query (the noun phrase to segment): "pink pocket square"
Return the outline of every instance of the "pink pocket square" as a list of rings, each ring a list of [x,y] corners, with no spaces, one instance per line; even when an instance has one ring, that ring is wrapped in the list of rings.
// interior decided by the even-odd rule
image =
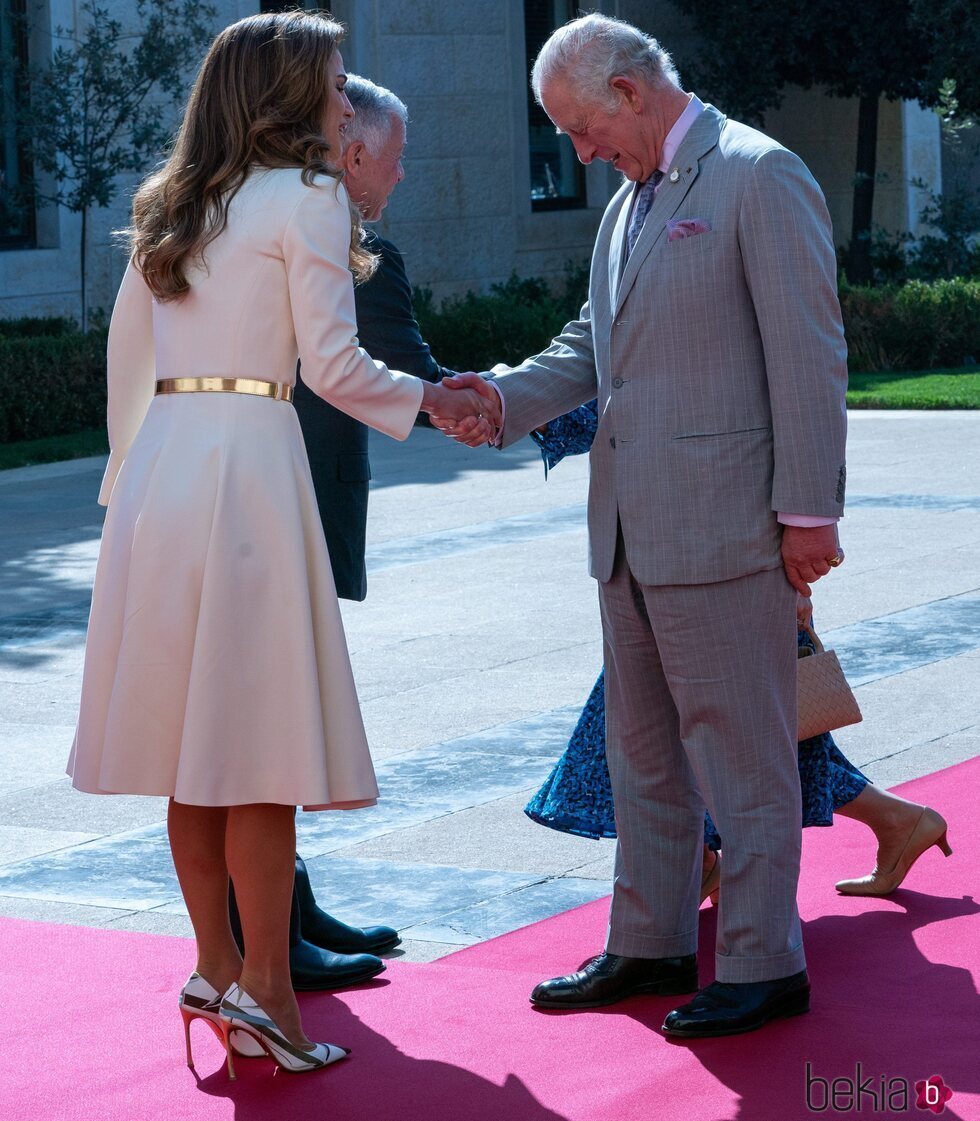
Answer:
[[[679,241],[689,237],[711,232],[711,226],[706,220],[697,218],[675,220],[671,219],[666,221],[667,241],[672,242]]]

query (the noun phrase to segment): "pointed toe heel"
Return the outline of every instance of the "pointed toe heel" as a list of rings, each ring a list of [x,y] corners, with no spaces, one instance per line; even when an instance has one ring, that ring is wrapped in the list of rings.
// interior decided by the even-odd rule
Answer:
[[[322,1069],[346,1058],[351,1053],[349,1049],[326,1043],[315,1043],[310,1051],[297,1047],[288,1040],[281,1029],[239,985],[233,984],[221,1000],[220,1015],[225,1036],[229,1062],[229,1075],[233,1078],[229,1038],[233,1034],[245,1034],[284,1070],[292,1074]]]
[[[938,847],[947,858],[952,854],[947,835],[948,827],[944,818],[930,807],[924,807],[909,835],[904,847],[892,869],[884,872],[876,866],[871,874],[860,878],[838,881],[835,889],[842,895],[881,896],[889,895],[900,886],[917,860],[932,847]]]

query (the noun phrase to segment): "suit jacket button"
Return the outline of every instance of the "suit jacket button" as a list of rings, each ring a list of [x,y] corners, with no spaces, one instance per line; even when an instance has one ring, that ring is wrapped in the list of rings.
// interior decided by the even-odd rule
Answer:
[[[610,447],[614,449],[616,448],[616,441],[615,437],[611,437],[609,441]]]
[[[619,377],[614,378],[612,383],[614,388],[621,388],[623,384],[623,379]]]

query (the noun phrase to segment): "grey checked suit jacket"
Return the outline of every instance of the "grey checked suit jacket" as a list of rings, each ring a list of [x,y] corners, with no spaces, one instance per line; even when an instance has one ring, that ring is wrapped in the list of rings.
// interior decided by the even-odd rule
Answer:
[[[686,135],[658,192],[638,240],[624,268],[625,239],[633,185],[625,183],[609,204],[599,229],[592,262],[588,303],[546,351],[496,378],[506,404],[503,445],[596,396],[601,416],[591,455],[589,520],[592,575],[605,582],[612,573],[619,519],[631,569],[641,584],[693,584],[727,580],[780,565],[778,512],[834,517],[842,514],[844,493],[846,350],[836,290],[836,264],[830,221],[821,191],[801,160],[772,140],[707,106]],[[667,240],[667,219],[705,219],[711,231],[672,242]]]

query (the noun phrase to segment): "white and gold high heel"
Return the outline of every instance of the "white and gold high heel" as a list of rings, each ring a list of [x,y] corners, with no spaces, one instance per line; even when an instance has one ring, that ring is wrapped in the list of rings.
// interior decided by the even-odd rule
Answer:
[[[188,1067],[194,1068],[191,1048],[190,1033],[191,1022],[196,1018],[203,1020],[225,1044],[225,1031],[219,1015],[221,996],[200,973],[193,972],[179,994],[178,1001],[185,1030],[185,1041]],[[230,1044],[235,1054],[241,1057],[262,1057],[266,1051],[247,1033],[234,1031],[229,1034]]]
[[[349,1049],[325,1043],[315,1043],[309,1051],[296,1046],[289,1041],[279,1027],[238,983],[232,985],[221,1000],[220,1021],[225,1034],[230,1078],[235,1078],[230,1041],[231,1036],[246,1034],[285,1071],[296,1073],[320,1069],[346,1058],[350,1053]]]

